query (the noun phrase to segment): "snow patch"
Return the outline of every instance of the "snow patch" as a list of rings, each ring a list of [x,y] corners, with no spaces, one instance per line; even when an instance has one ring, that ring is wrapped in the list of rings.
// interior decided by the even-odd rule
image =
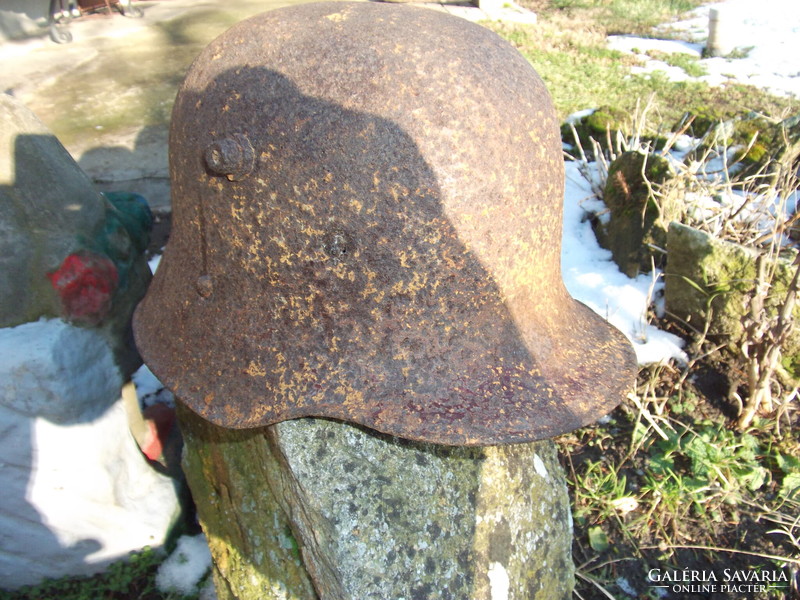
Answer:
[[[600,247],[588,221],[587,200],[594,198],[590,185],[579,171],[577,162],[569,162],[565,164],[566,176],[562,246],[562,277],[570,295],[583,303],[620,330],[632,343],[639,364],[661,363],[673,359],[686,362],[686,356],[682,349],[683,341],[678,337],[649,324],[646,317],[649,306],[664,289],[660,274],[644,274],[632,279],[623,274],[611,258],[611,253]],[[590,205],[595,209],[598,201],[594,199]]]
[[[634,53],[644,55],[648,52],[653,51],[669,54],[678,53],[688,54],[697,58],[701,57],[703,46],[702,44],[676,40],[668,40],[649,38],[643,38],[626,35],[613,35],[608,37],[607,43],[610,49],[628,53]]]
[[[639,597],[636,590],[628,581],[628,580],[622,577],[618,577],[615,581],[618,587],[627,595],[633,598]]]
[[[191,595],[197,593],[197,588],[211,567],[211,555],[205,536],[201,534],[196,536],[183,536],[179,539],[175,550],[159,567],[156,577],[156,585],[162,593],[179,592],[185,595]]]
[[[148,265],[150,269],[153,274],[155,273],[160,263],[161,259],[163,255],[159,254],[154,256],[148,261]]]
[[[170,406],[174,406],[174,395],[168,390],[164,386],[155,376],[147,366],[143,364],[131,377],[136,389],[137,397],[141,407],[147,407],[159,402]]]

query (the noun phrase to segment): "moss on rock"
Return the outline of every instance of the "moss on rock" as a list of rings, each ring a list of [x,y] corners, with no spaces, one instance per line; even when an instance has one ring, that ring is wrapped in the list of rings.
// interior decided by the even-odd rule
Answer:
[[[255,431],[232,431],[214,427],[185,409],[180,414],[186,437],[185,468],[214,557],[218,592],[221,600],[325,599],[360,600],[395,598],[545,600],[570,599],[574,581],[571,554],[572,528],[565,479],[552,441],[496,447],[467,448],[411,442],[379,434],[361,427],[325,419],[298,419]]]
[[[668,161],[661,156],[636,152],[626,152],[613,161],[609,168],[603,199],[610,212],[610,220],[606,223],[596,223],[595,230],[600,245],[610,250],[613,258],[622,272],[632,277],[642,271],[650,271],[652,256],[657,264],[660,257],[651,250],[652,246],[665,248],[667,223],[681,210],[670,197],[658,205],[651,193],[649,185],[659,186],[674,174]]]
[[[623,110],[604,105],[589,114],[573,122],[571,127],[569,123],[564,123],[561,127],[562,142],[571,146],[576,144],[575,136],[572,130],[573,125],[578,136],[580,143],[587,155],[591,153],[592,146],[590,140],[593,139],[599,143],[601,147],[606,148],[608,133],[610,131],[613,138],[615,131],[627,132],[630,128],[630,121],[629,114]]]
[[[685,225],[672,222],[669,228],[667,243],[668,259],[665,275],[665,310],[702,331],[711,308],[709,335],[732,342],[736,347],[741,344],[744,334],[743,320],[749,311],[749,299],[756,285],[756,259],[759,254],[756,250],[716,238],[706,233]],[[786,293],[793,271],[791,261],[780,259],[766,305],[768,312],[774,315]],[[792,364],[800,359],[800,331],[796,326],[784,351],[785,360]],[[800,322],[800,305],[796,305],[793,314],[796,322]]]

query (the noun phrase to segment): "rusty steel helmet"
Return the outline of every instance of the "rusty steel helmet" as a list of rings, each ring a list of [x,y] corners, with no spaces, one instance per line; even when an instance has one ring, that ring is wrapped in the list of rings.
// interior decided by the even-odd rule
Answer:
[[[547,438],[594,421],[617,405],[632,382],[636,361],[627,339],[567,293],[560,274],[560,238],[564,175],[558,122],[548,93],[535,71],[513,47],[485,28],[433,10],[383,3],[325,2],[278,9],[240,22],[209,45],[193,64],[176,99],[169,138],[174,226],[163,260],[135,318],[136,341],[146,362],[183,403],[211,422],[228,428],[251,428],[305,416],[341,419],[408,439],[454,445],[487,445]]]

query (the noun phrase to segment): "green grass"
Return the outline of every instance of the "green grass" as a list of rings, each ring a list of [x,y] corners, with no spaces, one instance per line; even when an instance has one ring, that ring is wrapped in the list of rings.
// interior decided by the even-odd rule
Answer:
[[[541,14],[548,15],[559,12],[575,17],[587,19],[602,26],[610,33],[633,33],[637,34],[648,33],[651,27],[668,22],[700,5],[701,0],[553,0],[549,2],[524,1],[521,4],[530,6]]]
[[[670,377],[671,370],[657,367],[643,369],[639,381],[639,402],[624,401],[607,424],[592,426],[560,437],[557,442],[569,466],[568,475],[576,533],[574,555],[579,568],[579,592],[583,598],[608,598],[597,589],[617,591],[616,580],[622,574],[630,581],[642,580],[649,567],[714,569],[721,564],[737,570],[785,570],[789,579],[800,567],[800,443],[791,429],[778,431],[773,420],[759,420],[745,432],[737,432],[690,383]],[[785,589],[777,589],[752,597],[766,600],[784,598]],[[666,389],[675,392],[668,397],[661,396]]]
[[[669,53],[652,50],[647,52],[647,55],[654,59],[667,63],[668,65],[681,68],[689,77],[700,77],[707,74],[707,71],[701,63],[699,57],[684,53]]]
[[[132,553],[127,559],[113,563],[102,573],[94,576],[67,578],[47,581],[35,586],[28,586],[15,591],[0,590],[0,600],[197,600],[197,595],[187,596],[174,593],[162,593],[156,587],[155,581],[157,570],[164,558],[163,553],[147,548],[139,552]]]
[[[797,100],[776,97],[753,87],[734,83],[723,88],[713,88],[704,83],[694,81],[676,82],[659,73],[647,75],[631,75],[630,69],[638,60],[624,53],[605,47],[605,33],[590,28],[564,31],[568,23],[561,20],[548,21],[542,16],[542,23],[532,26],[493,24],[492,28],[516,47],[532,64],[544,81],[553,99],[558,114],[561,119],[576,111],[604,106],[614,107],[630,114],[636,109],[637,101],[641,103],[652,97],[655,111],[660,117],[660,121],[669,127],[678,122],[684,113],[714,107],[717,114],[727,116],[753,111],[776,115],[799,108]],[[669,55],[670,64],[681,67],[693,76],[702,74],[702,68],[694,58],[688,55]]]

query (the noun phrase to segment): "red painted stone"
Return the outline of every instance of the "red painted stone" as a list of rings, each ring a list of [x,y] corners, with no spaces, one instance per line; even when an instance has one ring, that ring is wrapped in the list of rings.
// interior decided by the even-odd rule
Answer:
[[[144,409],[143,414],[147,427],[147,433],[144,441],[140,446],[143,453],[152,461],[158,461],[162,456],[176,420],[175,410],[162,403],[157,403]]]
[[[118,272],[113,262],[106,256],[86,251],[81,251],[67,256],[57,270],[47,275],[61,301],[63,314],[67,319],[86,324],[95,325],[100,323],[110,311],[111,301],[118,284]]]

